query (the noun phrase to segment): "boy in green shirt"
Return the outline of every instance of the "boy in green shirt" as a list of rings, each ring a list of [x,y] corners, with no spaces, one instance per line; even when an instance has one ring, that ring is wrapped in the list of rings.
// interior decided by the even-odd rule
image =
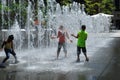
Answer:
[[[82,25],[81,29],[78,33],[76,37],[74,34],[72,34],[70,35],[78,39],[77,44],[77,62],[81,61],[80,60],[80,57],[79,56],[81,52],[81,48],[83,53],[84,53],[86,60],[87,61],[89,61],[89,58],[87,56],[86,51],[87,53],[86,46],[86,42],[88,34],[87,33],[85,30],[86,30],[86,26],[84,25]]]

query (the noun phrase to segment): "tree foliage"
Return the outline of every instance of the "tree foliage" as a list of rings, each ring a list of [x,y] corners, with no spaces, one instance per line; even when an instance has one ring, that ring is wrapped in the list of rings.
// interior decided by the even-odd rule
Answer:
[[[101,13],[112,14],[112,12],[115,8],[113,2],[113,0],[86,0],[86,4],[85,2],[86,7],[86,11],[87,13],[92,15],[93,14]]]
[[[93,15],[94,14],[101,13],[112,14],[112,11],[116,8],[114,6],[114,2],[113,1],[115,0],[55,0],[62,5],[65,5],[71,3],[73,1],[80,3],[84,3],[86,7],[85,9],[87,14]]]
[[[26,25],[20,22],[23,21],[25,23],[27,15],[27,13],[26,9],[28,5],[28,0],[21,0],[25,2],[22,2],[22,4],[19,4],[18,0],[14,0],[17,2],[15,3],[13,3],[9,0],[7,0],[7,4],[8,4],[10,5],[3,6],[2,2],[0,0],[0,16],[2,16],[0,19],[0,27],[2,23],[3,26],[8,26],[9,22],[11,24],[13,23],[15,18],[19,19],[19,23],[21,23],[21,25]],[[115,8],[113,2],[113,0],[55,0],[62,6],[62,5],[66,5],[72,3],[74,1],[81,3],[81,1],[83,2],[82,4],[84,3],[86,7],[85,9],[86,13],[91,15],[94,14],[101,13],[112,14],[112,12]],[[36,16],[38,11],[37,7],[38,3],[37,1],[39,0],[30,0],[33,4],[34,2],[34,10]],[[47,7],[47,2],[49,0],[43,0],[46,2],[44,2],[46,5],[45,7]],[[2,17],[4,18],[4,22],[2,21]],[[45,11],[47,11],[47,8],[45,8],[44,12]],[[5,13],[2,13],[2,9],[4,12]]]

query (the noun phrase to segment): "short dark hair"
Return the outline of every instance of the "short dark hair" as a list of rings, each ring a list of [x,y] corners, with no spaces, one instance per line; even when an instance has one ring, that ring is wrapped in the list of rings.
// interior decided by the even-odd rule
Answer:
[[[86,28],[85,24],[84,26],[83,24],[81,27],[82,30],[85,30]]]
[[[61,26],[59,28],[63,29],[64,28],[63,25],[59,25]]]
[[[8,38],[9,39],[14,40],[14,36],[13,35],[9,35]]]

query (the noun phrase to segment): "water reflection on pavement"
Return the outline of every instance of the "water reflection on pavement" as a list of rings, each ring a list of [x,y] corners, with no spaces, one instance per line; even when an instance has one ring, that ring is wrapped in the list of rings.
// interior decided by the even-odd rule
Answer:
[[[118,38],[115,39],[109,42],[109,44],[105,44],[108,46],[98,47],[100,49],[94,52],[94,56],[90,56],[90,62],[86,62],[82,61],[79,63],[73,62],[76,58],[73,57],[75,56],[69,57],[66,59],[62,59],[57,61],[55,60],[48,61],[50,60],[49,58],[47,62],[47,60],[43,58],[44,62],[40,61],[42,62],[37,63],[29,62],[29,64],[28,64],[24,61],[19,62],[21,63],[15,64],[11,64],[9,65],[5,68],[0,68],[0,80],[114,80],[119,80],[120,78],[119,76],[117,76],[117,79],[115,78],[115,74],[114,76],[113,73],[117,73],[115,72],[120,70],[119,69],[118,66],[114,66],[115,64],[119,65],[118,63],[120,60],[117,58],[119,58],[119,54],[114,54],[120,52],[119,48],[120,46],[120,42],[119,44],[120,39]],[[120,73],[118,71],[117,74],[119,75]],[[1,59],[4,57],[2,56],[0,59]],[[107,76],[111,75],[110,76],[110,77]],[[71,56],[70,54],[69,56]],[[53,57],[55,57],[54,55]],[[82,58],[83,60],[83,57]]]

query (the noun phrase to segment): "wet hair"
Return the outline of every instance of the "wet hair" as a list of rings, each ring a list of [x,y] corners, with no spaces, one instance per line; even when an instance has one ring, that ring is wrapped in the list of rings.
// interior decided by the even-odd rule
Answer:
[[[8,39],[13,40],[14,40],[14,36],[12,35],[10,35],[9,34]]]
[[[81,27],[82,30],[85,30],[86,28],[85,24],[84,26],[83,24]]]
[[[61,24],[59,28],[62,29],[64,28]]]

